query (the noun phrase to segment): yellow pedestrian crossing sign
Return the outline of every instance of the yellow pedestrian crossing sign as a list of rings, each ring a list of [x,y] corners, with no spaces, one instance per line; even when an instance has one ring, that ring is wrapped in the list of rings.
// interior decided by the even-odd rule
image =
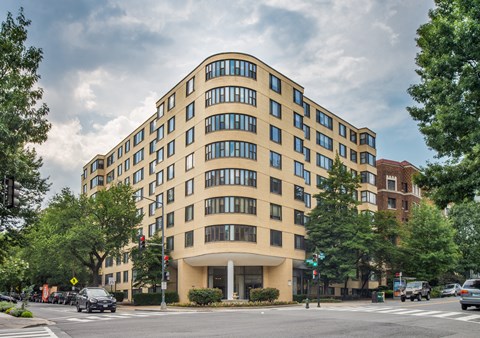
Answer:
[[[78,279],[77,281],[76,277],[74,277],[69,281],[73,284],[71,285],[76,285],[78,283]]]

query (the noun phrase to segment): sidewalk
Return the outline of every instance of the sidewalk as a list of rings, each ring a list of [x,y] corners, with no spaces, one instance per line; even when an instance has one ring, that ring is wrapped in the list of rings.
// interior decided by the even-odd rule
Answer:
[[[33,327],[40,326],[50,325],[54,325],[54,323],[45,319],[39,318],[24,318],[16,317],[0,312],[0,330],[5,329],[13,329]]]

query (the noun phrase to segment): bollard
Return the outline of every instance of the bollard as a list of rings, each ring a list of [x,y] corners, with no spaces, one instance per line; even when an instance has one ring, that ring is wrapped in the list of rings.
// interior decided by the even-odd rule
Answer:
[[[309,309],[309,300],[307,297],[305,301],[306,303],[305,308],[308,309]]]

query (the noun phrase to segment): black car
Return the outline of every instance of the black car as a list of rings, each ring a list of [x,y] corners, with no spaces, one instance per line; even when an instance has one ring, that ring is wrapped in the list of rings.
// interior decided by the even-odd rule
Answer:
[[[116,310],[116,299],[107,292],[104,288],[96,287],[88,287],[81,290],[78,294],[76,298],[76,307],[78,312],[81,312],[84,308],[89,314],[94,310],[99,310],[101,313],[105,310],[110,310],[113,314]]]
[[[13,297],[1,294],[0,295],[0,301],[5,301],[15,303],[17,303],[17,300]]]
[[[76,304],[76,300],[77,292],[73,291],[69,291],[69,292],[64,293],[64,297],[63,304],[66,305],[72,305]]]

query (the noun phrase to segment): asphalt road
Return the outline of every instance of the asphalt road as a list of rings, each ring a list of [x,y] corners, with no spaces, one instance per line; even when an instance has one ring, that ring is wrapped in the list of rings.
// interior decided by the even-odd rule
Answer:
[[[467,311],[461,311],[458,299],[448,298],[417,302],[386,301],[386,303],[350,302],[339,304],[324,304],[318,309],[316,303],[311,303],[309,310],[302,306],[276,308],[220,309],[205,311],[190,311],[162,312],[143,309],[139,311],[131,307],[120,307],[116,313],[77,313],[75,307],[47,304],[31,304],[31,310],[39,317],[45,318],[57,324],[47,327],[58,337],[228,337],[386,337],[480,337],[480,310],[471,308]]]

